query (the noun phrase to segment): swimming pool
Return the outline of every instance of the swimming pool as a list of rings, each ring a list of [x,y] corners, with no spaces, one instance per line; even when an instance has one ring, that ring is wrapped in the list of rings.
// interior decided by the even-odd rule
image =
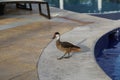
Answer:
[[[48,3],[51,5],[49,6],[57,7],[63,9],[72,11],[82,13],[115,13],[120,11],[120,0],[44,0],[49,2]]]
[[[112,78],[112,80],[120,80],[120,28],[116,28],[118,29],[115,29],[102,36],[97,42],[95,48],[95,56],[96,60],[99,65],[105,72],[108,76]]]

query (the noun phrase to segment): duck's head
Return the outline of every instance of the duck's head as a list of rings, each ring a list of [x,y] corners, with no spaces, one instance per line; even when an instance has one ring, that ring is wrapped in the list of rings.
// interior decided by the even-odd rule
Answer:
[[[60,33],[59,32],[55,32],[53,38],[54,40],[56,38],[58,41],[60,38]]]

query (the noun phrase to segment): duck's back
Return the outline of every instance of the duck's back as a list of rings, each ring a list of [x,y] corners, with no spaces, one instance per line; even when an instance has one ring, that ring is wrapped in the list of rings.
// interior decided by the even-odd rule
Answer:
[[[57,41],[56,44],[57,48],[64,52],[76,52],[80,51],[80,47],[77,46],[72,44],[72,43],[67,42],[63,42]]]
[[[76,48],[80,48],[78,46],[71,44],[73,43],[65,42],[61,42],[61,45],[65,48],[74,48],[72,47]]]

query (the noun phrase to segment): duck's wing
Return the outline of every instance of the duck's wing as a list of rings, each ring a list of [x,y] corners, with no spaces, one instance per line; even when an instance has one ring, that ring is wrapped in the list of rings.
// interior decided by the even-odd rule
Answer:
[[[73,43],[65,42],[61,42],[61,46],[65,48],[74,48],[72,47],[77,48],[81,48],[77,46],[72,44]]]

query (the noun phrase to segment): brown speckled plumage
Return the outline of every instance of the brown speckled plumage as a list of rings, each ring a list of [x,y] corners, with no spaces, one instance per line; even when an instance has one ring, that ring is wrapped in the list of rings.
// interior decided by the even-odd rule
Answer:
[[[57,38],[56,45],[56,47],[60,50],[65,53],[62,57],[61,57],[57,59],[68,58],[70,57],[70,53],[73,52],[79,52],[80,51],[80,47],[77,46],[72,44],[73,43],[65,42],[61,42],[60,40],[60,36],[59,32],[56,32],[53,37],[53,39]],[[67,53],[68,55],[68,57],[64,57]]]

